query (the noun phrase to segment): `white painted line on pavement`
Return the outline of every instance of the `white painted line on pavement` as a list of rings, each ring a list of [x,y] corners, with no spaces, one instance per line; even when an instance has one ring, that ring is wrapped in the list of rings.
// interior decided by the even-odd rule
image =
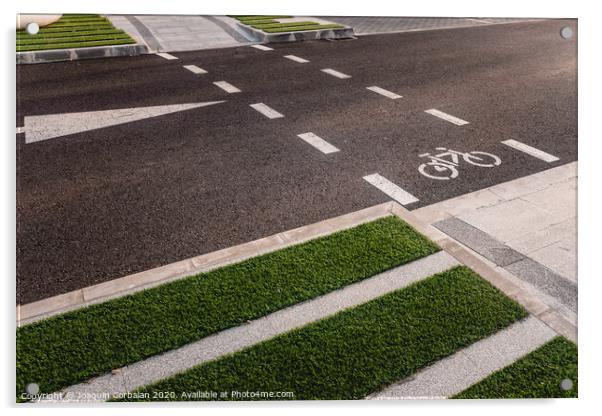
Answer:
[[[481,23],[490,24],[494,23],[493,22],[486,20],[471,18],[466,18],[465,20],[473,21]]]
[[[263,45],[257,44],[253,45],[249,45],[252,47],[263,51],[270,51],[274,49]]]
[[[250,104],[250,107],[254,108],[257,111],[270,119],[281,118],[285,116],[268,106],[263,103],[257,103],[255,104]]]
[[[340,150],[323,139],[311,132],[300,134],[297,136],[306,142],[322,152],[322,153],[327,154],[337,152]]]
[[[128,365],[123,371],[116,374],[111,372],[65,388],[60,395],[50,394],[41,399],[46,402],[61,401],[69,401],[70,397],[80,401],[103,401],[108,396],[124,393],[175,375],[196,366],[239,351],[319,320],[327,318],[343,310],[358,306],[396,290],[404,289],[414,283],[446,270],[459,264],[456,259],[443,250],[439,252],[383,272],[371,277],[317,297],[301,302],[248,322],[210,335],[180,347]]]
[[[498,370],[507,366],[531,352],[557,336],[556,332],[534,316],[529,316],[490,336],[474,343],[435,363],[390,386],[379,392],[368,395],[368,399],[429,399],[450,397],[462,391]]]
[[[372,86],[370,87],[366,87],[367,89],[372,91],[389,98],[394,99],[398,99],[403,97],[390,91],[384,89],[377,86]]]
[[[225,81],[217,81],[212,83],[217,86],[223,90],[229,93],[237,93],[241,92],[241,90],[229,83]]]
[[[24,133],[25,131],[24,127],[16,127],[16,134]]]
[[[284,57],[290,60],[300,63],[308,63],[309,61],[303,58],[293,55],[285,55]]]
[[[402,205],[406,205],[415,202],[420,201],[412,195],[379,174],[374,174],[366,176],[362,178],[383,192]]]
[[[530,146],[512,139],[508,140],[502,141],[502,143],[517,150],[521,151],[530,155],[534,157],[542,160],[549,163],[559,160],[559,158],[550,154]]]
[[[330,68],[320,70],[323,72],[341,79],[344,79],[351,78],[351,76],[340,72]]]
[[[432,115],[440,118],[447,121],[460,126],[463,125],[469,124],[469,122],[435,109],[428,109],[430,110],[425,110],[425,112]]]
[[[170,54],[166,53],[157,53],[155,54],[165,59],[170,60],[175,60],[180,59]]]
[[[207,72],[207,71],[195,65],[184,65],[183,67],[188,70],[196,74],[206,74]]]

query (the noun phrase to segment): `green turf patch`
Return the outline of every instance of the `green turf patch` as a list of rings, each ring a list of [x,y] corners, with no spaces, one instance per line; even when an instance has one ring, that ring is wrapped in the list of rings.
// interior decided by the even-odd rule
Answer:
[[[320,30],[329,29],[344,28],[344,26],[336,24],[323,24],[325,25],[317,24],[301,26],[291,26],[288,24],[283,24],[283,26],[266,29],[261,29],[265,32],[270,33],[292,32],[301,31]]]
[[[242,22],[252,21],[267,20],[279,19],[288,18],[292,18],[292,16],[286,15],[258,15],[256,16],[234,16],[234,18]]]
[[[434,253],[440,249],[397,217],[389,216],[357,227],[208,272],[25,326],[17,329],[17,395],[21,394],[26,383],[39,383],[41,392],[51,392],[94,376],[199,339],[208,335],[359,281],[396,266]]]
[[[287,23],[285,24],[281,23],[251,24],[252,27],[260,29],[267,29],[272,28],[287,27],[302,26],[315,25],[315,23],[311,22],[303,21],[305,22],[295,22]]]
[[[469,269],[463,266],[454,268],[359,306],[225,357],[199,366],[176,376],[138,390],[138,400],[152,400],[155,392],[171,392],[164,400],[189,400],[183,393],[199,391],[220,392],[292,392],[295,396],[275,398],[301,400],[324,399],[330,400],[349,399],[360,399],[414,373],[421,368],[441,359],[468,345],[493,333],[526,316],[527,312],[518,304],[504,295]],[[270,397],[248,397],[244,400],[265,399]],[[237,400],[230,395],[221,399]]]
[[[62,16],[58,21],[40,29],[38,33],[34,35],[28,34],[25,30],[16,31],[17,35],[16,52],[43,50],[88,47],[127,44],[136,43],[128,34],[121,30],[115,28],[107,18],[97,15],[71,15],[67,14]]]
[[[578,379],[578,360],[577,345],[561,337],[558,337],[512,364],[494,373],[483,380],[453,397],[460,399],[521,398],[576,398],[578,393],[577,383]],[[572,380],[573,388],[569,390],[560,389],[560,384],[563,379]]]

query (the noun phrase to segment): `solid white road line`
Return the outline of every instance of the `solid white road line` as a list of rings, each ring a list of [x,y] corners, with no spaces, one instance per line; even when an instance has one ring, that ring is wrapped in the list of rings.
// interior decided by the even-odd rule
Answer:
[[[462,391],[485,378],[495,371],[507,366],[546,343],[555,337],[557,333],[536,317],[530,316],[488,337],[468,346],[399,382],[392,385],[377,393],[369,395],[368,399],[437,399],[450,397]]]
[[[241,92],[241,90],[229,83],[225,81],[217,81],[212,83],[217,86],[223,90],[229,93],[237,93]]]
[[[388,180],[382,176],[378,174],[374,174],[366,176],[362,178],[383,192],[402,205],[406,205],[415,202],[420,201],[412,195]]]
[[[264,51],[270,51],[274,49],[260,44],[256,44],[254,45],[250,45],[251,47]]]
[[[435,109],[428,109],[430,110],[425,110],[425,112],[432,115],[440,118],[447,121],[460,126],[463,125],[469,124],[469,122]]]
[[[254,104],[250,104],[250,107],[254,108],[257,111],[270,119],[281,118],[285,116],[276,111],[263,103],[258,103]]]
[[[277,311],[270,314],[208,336],[199,340],[124,367],[116,374],[108,373],[62,390],[62,400],[59,395],[49,395],[47,401],[69,401],[69,397],[76,401],[105,401],[107,395],[125,393],[162,379],[176,375],[193,367],[246,348],[308,324],[331,316],[345,309],[360,305],[449,269],[459,264],[456,259],[443,250],[439,252],[381,273],[356,283]]]
[[[195,65],[184,65],[183,67],[188,70],[196,74],[206,74],[207,72],[207,71]]]
[[[502,143],[517,150],[521,151],[530,155],[534,157],[542,160],[549,163],[559,160],[559,158],[550,154],[525,144],[512,139],[508,140],[502,141]]]
[[[373,86],[369,87],[366,87],[367,89],[372,91],[389,98],[393,99],[397,99],[402,98],[402,96],[389,91],[384,89],[377,86]]]
[[[344,79],[351,78],[351,76],[340,72],[330,68],[320,70],[323,72],[341,79]]]
[[[340,150],[323,139],[311,132],[300,134],[297,136],[306,142],[322,152],[322,153],[327,154],[337,152]]]
[[[293,55],[285,55],[284,57],[290,60],[300,63],[305,63],[309,62],[309,61],[303,58]]]
[[[30,116],[24,116],[25,143],[31,143],[91,130],[98,129],[178,112],[196,108],[209,106],[225,102],[224,101],[207,102],[165,105],[146,107],[140,107],[72,113],[65,113]]]
[[[25,131],[24,127],[16,127],[16,134],[24,133]]]
[[[180,59],[170,54],[166,53],[157,53],[155,54],[165,59],[170,60],[175,60]]]

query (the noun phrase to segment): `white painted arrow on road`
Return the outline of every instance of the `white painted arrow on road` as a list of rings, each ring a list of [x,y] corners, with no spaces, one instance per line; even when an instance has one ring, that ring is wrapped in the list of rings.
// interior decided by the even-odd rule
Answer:
[[[108,110],[29,116],[24,116],[24,126],[22,130],[25,134],[25,143],[32,143],[63,136],[107,127],[192,109],[222,103],[226,101],[212,101],[207,102],[140,107]]]

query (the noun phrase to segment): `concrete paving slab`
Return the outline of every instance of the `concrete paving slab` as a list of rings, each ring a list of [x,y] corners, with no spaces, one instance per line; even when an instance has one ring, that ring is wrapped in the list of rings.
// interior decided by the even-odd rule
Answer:
[[[573,218],[577,216],[577,178],[574,177],[555,184],[539,191],[522,196],[521,199],[528,201],[538,207],[546,210],[550,212],[555,216],[562,219]]]
[[[529,257],[560,275],[577,283],[577,256],[576,243],[575,239],[576,235],[573,235],[553,244],[530,253]]]
[[[549,295],[559,300],[573,311],[577,312],[577,287],[576,283],[567,279],[529,258],[525,258],[504,268],[521,279],[525,280]]]
[[[486,233],[455,217],[454,217],[432,224],[437,228],[444,232],[449,236],[467,246],[492,261],[497,265],[504,266],[514,263],[525,258],[523,255],[495,239]]]
[[[496,205],[462,213],[457,217],[465,222],[489,234],[504,243],[508,241],[517,239],[525,235],[535,231],[544,229],[565,219],[550,212],[521,199],[513,199]]]

